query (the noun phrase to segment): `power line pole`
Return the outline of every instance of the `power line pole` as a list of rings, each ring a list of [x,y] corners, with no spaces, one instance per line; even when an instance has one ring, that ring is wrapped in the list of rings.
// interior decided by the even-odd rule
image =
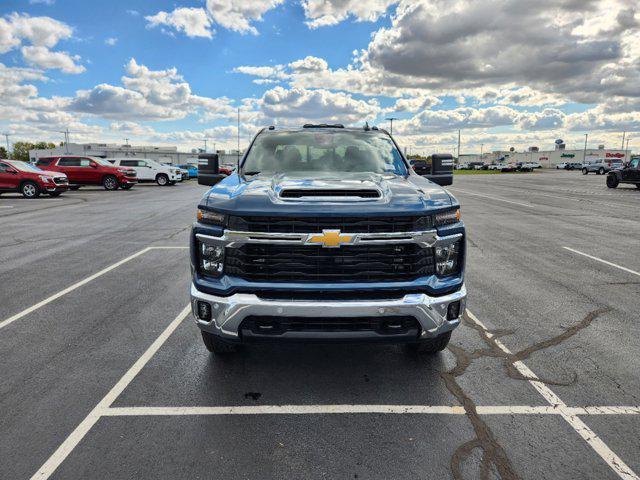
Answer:
[[[6,140],[7,157],[9,154],[10,147],[9,142],[9,138],[10,134],[8,133],[4,133],[1,135],[5,136]]]
[[[386,120],[390,121],[390,134],[393,135],[393,121],[399,119],[396,117],[388,117],[390,118],[386,118]]]
[[[460,159],[460,154],[461,136],[461,131],[459,128],[458,133],[458,139],[457,152],[457,156],[458,164]]]
[[[239,168],[240,156],[240,107],[238,107],[237,112],[237,156],[238,166]]]
[[[129,139],[127,138],[125,138],[125,143],[128,147],[129,145]]]
[[[206,154],[207,150],[207,144],[208,138],[205,138],[203,139],[204,143],[204,151]]]
[[[585,139],[583,155],[583,163],[586,163],[586,153],[588,137],[588,133],[585,133]]]
[[[625,142],[626,131],[624,132],[623,133],[622,140],[622,144],[621,149],[624,150]]]

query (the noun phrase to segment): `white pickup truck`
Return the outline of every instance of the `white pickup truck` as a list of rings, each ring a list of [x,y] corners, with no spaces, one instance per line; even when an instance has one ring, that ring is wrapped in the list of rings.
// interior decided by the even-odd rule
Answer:
[[[161,164],[150,159],[115,158],[107,160],[117,166],[127,167],[132,168],[136,171],[138,182],[156,182],[159,186],[173,185],[177,182],[182,180],[182,176],[180,169],[173,167]]]

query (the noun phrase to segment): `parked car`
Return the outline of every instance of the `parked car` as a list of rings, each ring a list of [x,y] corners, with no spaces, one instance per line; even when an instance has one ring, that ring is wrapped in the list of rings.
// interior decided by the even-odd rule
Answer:
[[[526,162],[515,162],[515,167],[517,171],[526,172],[531,172],[533,169],[533,167],[530,163]]]
[[[198,169],[197,165],[189,164],[181,164],[175,166],[179,168],[186,170],[188,175],[188,178],[197,178],[198,176]]]
[[[178,182],[181,182],[185,180],[188,180],[189,176],[188,171],[185,169],[173,164],[167,162],[163,162],[162,165],[178,170],[179,176]]]
[[[569,164],[570,163],[564,162],[563,162],[556,165],[556,169],[569,169],[567,168]]]
[[[640,158],[633,158],[629,164],[621,168],[615,169],[609,172],[607,176],[606,183],[607,187],[612,188],[616,188],[620,183],[633,184],[640,189]]]
[[[427,175],[431,173],[431,168],[429,164],[426,160],[422,159],[414,159],[409,161],[410,165],[417,174],[422,176]]]
[[[540,162],[536,161],[531,161],[533,162],[528,162],[530,166],[534,169],[538,169],[542,168],[542,164]]]
[[[417,352],[435,354],[445,348],[465,309],[466,290],[464,284],[465,234],[458,201],[442,187],[415,173],[387,131],[344,127],[337,125],[306,125],[301,128],[270,128],[259,131],[238,170],[229,177],[220,176],[217,155],[201,159],[198,183],[213,186],[199,202],[197,216],[190,236],[191,256],[191,307],[207,349],[216,354],[231,354],[239,344],[269,341],[279,343],[294,341],[408,343]],[[331,169],[327,171],[325,159],[331,159]]]
[[[569,162],[568,164],[567,162],[565,169],[568,170],[573,170],[578,169],[578,170],[582,168],[582,163],[578,162]]]
[[[19,192],[26,198],[37,198],[41,193],[45,193],[55,198],[68,190],[69,183],[66,175],[62,173],[42,170],[32,164],[16,160],[0,160],[0,193],[5,192]]]
[[[610,171],[615,169],[619,169],[623,167],[622,161],[618,160],[611,160],[600,158],[587,163],[582,164],[582,172],[585,176],[589,173],[595,173],[599,175],[602,175]]]
[[[219,167],[219,173],[223,174],[228,176],[232,174],[234,170],[235,169],[229,166],[226,167],[223,166]]]
[[[85,185],[101,185],[107,190],[116,190],[119,188],[126,190],[130,189],[137,182],[136,171],[131,168],[124,168],[114,165],[103,159],[95,157],[64,155],[65,156],[47,157],[43,157],[37,160],[36,164],[39,168],[66,174],[71,190],[76,190]]]
[[[137,175],[137,181],[141,183],[146,182],[156,182],[159,186],[173,185],[180,180],[181,176],[179,169],[163,165],[150,159],[115,158],[108,161],[114,165],[120,167],[126,167],[134,170]]]

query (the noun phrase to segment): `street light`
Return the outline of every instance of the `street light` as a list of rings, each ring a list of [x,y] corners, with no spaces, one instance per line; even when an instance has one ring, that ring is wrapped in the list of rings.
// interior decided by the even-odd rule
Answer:
[[[393,135],[393,121],[399,119],[396,117],[388,117],[390,118],[386,118],[386,120],[390,121],[390,135]]]
[[[583,155],[583,163],[586,163],[586,153],[588,137],[588,133],[585,133],[585,139]]]

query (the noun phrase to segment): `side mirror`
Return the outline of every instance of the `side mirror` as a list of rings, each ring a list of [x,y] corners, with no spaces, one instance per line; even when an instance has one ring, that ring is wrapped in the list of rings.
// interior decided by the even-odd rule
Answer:
[[[95,162],[91,162],[90,165],[91,168],[98,168],[98,166]]]
[[[198,183],[201,185],[213,186],[220,182],[225,176],[219,173],[219,159],[218,154],[200,154],[198,158]]]

